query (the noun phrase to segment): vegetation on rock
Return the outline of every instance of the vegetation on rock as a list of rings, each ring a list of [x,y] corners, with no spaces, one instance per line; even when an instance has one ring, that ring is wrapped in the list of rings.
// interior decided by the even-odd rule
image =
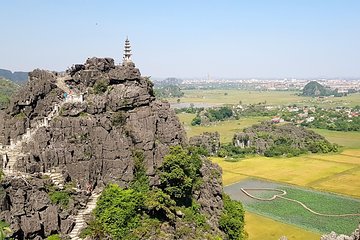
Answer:
[[[62,207],[63,208],[67,208],[70,200],[71,198],[71,196],[69,192],[63,190],[59,190],[51,189],[49,193],[48,192],[50,200],[53,204],[56,204]]]
[[[94,85],[93,87],[95,95],[96,94],[100,94],[105,92],[106,91],[109,84],[108,82],[104,80],[99,80],[101,81],[97,81]]]
[[[6,239],[6,236],[11,233],[11,229],[9,228],[9,224],[4,221],[0,221],[0,240],[2,240]]]
[[[236,240],[245,239],[246,235],[244,231],[243,232],[245,220],[244,222],[244,214],[245,212],[241,203],[237,201],[233,200],[231,200],[229,196],[225,194],[223,198],[224,202],[224,211],[221,217],[219,222],[220,228],[221,229],[225,232],[230,240]]]
[[[0,109],[1,109],[6,107],[10,100],[10,96],[19,88],[19,86],[11,81],[0,77]]]
[[[183,96],[184,94],[181,90],[179,86],[169,84],[171,85],[167,85],[157,88],[154,89],[155,96],[159,98],[173,98],[178,97],[178,98]]]
[[[193,194],[201,183],[200,171],[202,160],[196,148],[187,149],[178,146],[171,148],[170,152],[165,158],[163,164],[159,169],[160,183],[158,187],[150,187],[148,178],[145,173],[143,152],[138,150],[133,152],[134,162],[134,180],[127,189],[115,184],[109,184],[102,193],[95,209],[95,218],[83,232],[82,236],[90,235],[94,237],[107,236],[113,239],[147,239],[151,237],[167,237],[171,236],[182,239],[221,239],[221,235],[211,233],[211,228],[208,223],[208,216],[202,212],[200,204],[193,198]],[[229,239],[244,239],[244,214],[241,203],[229,199],[225,197],[224,201],[225,207],[219,225]],[[172,226],[177,226],[175,231]],[[163,230],[169,228],[167,232]]]
[[[233,140],[233,146],[241,148],[244,150],[226,151],[229,155],[233,152],[236,154],[242,153],[241,151],[245,153],[253,153],[262,154],[268,157],[280,156],[284,155],[288,157],[297,156],[301,154],[310,152],[315,153],[320,153],[337,152],[339,147],[335,144],[332,144],[323,137],[310,130],[290,124],[277,125],[269,122],[265,122],[260,125],[253,125],[252,127],[244,129],[242,133],[235,134]],[[226,150],[226,146],[221,148]],[[220,152],[223,156],[224,153]]]

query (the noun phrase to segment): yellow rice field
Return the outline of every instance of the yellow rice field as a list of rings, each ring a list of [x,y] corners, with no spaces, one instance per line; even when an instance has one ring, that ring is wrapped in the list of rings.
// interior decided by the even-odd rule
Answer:
[[[245,223],[246,221],[245,229],[249,236],[249,240],[278,240],[282,236],[286,236],[290,240],[319,240],[321,235],[321,234],[305,230],[301,228],[292,225],[279,222],[250,212],[246,212],[245,217]]]
[[[247,177],[253,177],[302,186],[348,195],[356,197],[360,197],[360,184],[359,180],[360,174],[360,165],[358,164],[325,160],[327,161],[310,158],[318,155],[310,155],[311,157],[305,156],[291,158],[269,158],[257,156],[244,159],[237,162],[228,162],[221,158],[213,157],[212,161],[219,164],[223,170],[223,181],[225,186],[239,181]]]

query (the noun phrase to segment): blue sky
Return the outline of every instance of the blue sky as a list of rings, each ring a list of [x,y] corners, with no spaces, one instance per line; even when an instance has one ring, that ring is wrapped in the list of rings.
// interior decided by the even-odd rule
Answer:
[[[360,0],[256,0],[238,1],[173,0],[114,1],[108,0],[63,0],[59,1],[41,0],[2,0],[0,19],[0,68],[29,71],[38,68],[61,71],[74,63],[83,63],[89,56],[113,57],[117,63],[121,61],[124,41],[127,35],[132,43],[134,61],[144,75],[159,77],[200,77],[208,75],[218,77],[360,77]]]

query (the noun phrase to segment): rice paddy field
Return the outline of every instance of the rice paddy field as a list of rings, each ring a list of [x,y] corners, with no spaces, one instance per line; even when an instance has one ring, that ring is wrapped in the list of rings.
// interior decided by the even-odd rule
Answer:
[[[191,120],[197,115],[188,113],[181,113],[177,115],[180,121],[183,125],[187,133],[187,136],[190,137],[201,134],[204,132],[216,132],[216,131],[220,133],[220,141],[223,143],[231,142],[233,137],[234,133],[241,131],[245,128],[257,123],[259,123],[265,120],[269,120],[269,117],[257,117],[245,118],[237,120],[231,120],[219,122],[213,125],[209,126],[191,126]]]
[[[252,212],[246,211],[245,217],[246,221],[245,229],[249,236],[248,240],[278,240],[282,236],[286,236],[290,240],[320,240],[321,234],[317,232],[307,230],[303,228],[298,227],[294,225],[288,224],[266,217],[260,215]]]
[[[289,185],[263,181],[250,178],[228,186],[224,188],[225,192],[229,194],[234,199],[239,200],[243,203],[245,208],[253,212],[287,223],[299,226],[317,232],[324,233],[333,231],[344,234],[350,234],[357,226],[360,219],[360,200],[333,194],[296,187]],[[301,202],[311,209],[322,214],[358,214],[358,216],[348,216],[344,217],[336,216],[319,216],[307,210],[299,204],[282,198],[277,198],[271,201],[262,201],[251,198],[243,193],[239,188],[269,188],[280,189],[286,191],[285,198],[296,200]],[[257,197],[268,198],[279,193],[274,191],[252,190],[246,190],[251,194]]]
[[[216,89],[204,90],[195,89],[191,90],[181,90],[184,92],[184,96],[179,100],[184,103],[202,103],[219,105],[220,104],[237,104],[241,101],[242,104],[255,104],[261,102],[265,102],[272,105],[288,105],[289,103],[303,105],[315,105],[329,107],[335,107],[340,105],[347,106],[354,106],[360,104],[360,93],[352,94],[348,96],[339,98],[329,97],[331,98],[312,98],[300,96],[297,94],[300,92],[290,91],[249,91],[234,89]],[[178,100],[175,98],[169,98],[168,101],[174,103]]]
[[[221,166],[223,171],[223,180],[225,191],[234,186],[240,194],[238,184],[254,184],[259,187],[261,183],[280,187],[287,191],[287,196],[303,201],[316,210],[323,212],[345,213],[350,212],[360,212],[360,132],[342,132],[319,129],[312,129],[316,132],[324,136],[331,142],[342,146],[340,153],[326,154],[309,154],[291,158],[282,157],[268,158],[261,156],[250,156],[235,162],[226,161],[222,158],[214,157],[210,159]],[[276,199],[279,201],[267,203],[241,198],[246,210],[246,230],[251,240],[262,239],[278,239],[284,235],[291,239],[319,240],[322,233],[333,231],[349,234],[353,231],[360,221],[360,217],[353,217],[348,220],[317,216],[315,217],[299,205],[282,199]],[[240,101],[245,104],[264,102],[268,104],[316,104],[320,106],[334,106],[343,105],[354,106],[360,103],[360,94],[354,94],[347,97],[328,99],[316,99],[297,96],[295,92],[253,92],[234,90],[185,90],[185,97],[181,98],[181,102],[218,104],[236,104]],[[212,126],[191,126],[191,121],[196,115],[183,113],[178,115],[189,137],[200,134],[205,131],[212,132],[219,131],[222,143],[231,142],[234,133],[267,119],[266,117],[245,118],[245,119],[225,121]],[[270,193],[257,192],[262,196]]]

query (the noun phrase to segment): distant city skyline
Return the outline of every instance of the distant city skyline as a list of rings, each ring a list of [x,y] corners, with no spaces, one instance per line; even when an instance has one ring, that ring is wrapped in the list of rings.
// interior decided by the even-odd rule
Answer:
[[[134,62],[142,74],[159,78],[174,77],[185,78],[210,76],[220,78],[342,78],[353,78],[360,77],[360,0],[292,0],[212,1],[199,0],[169,1],[162,0],[146,1],[110,1],[91,0],[87,1],[73,0],[54,1],[40,0],[13,0],[2,2],[2,13],[0,17],[0,68],[16,71],[30,71],[37,68],[59,71],[63,71],[72,64],[85,62],[88,57],[113,57],[118,64],[122,61],[124,42],[128,35],[131,44]]]

